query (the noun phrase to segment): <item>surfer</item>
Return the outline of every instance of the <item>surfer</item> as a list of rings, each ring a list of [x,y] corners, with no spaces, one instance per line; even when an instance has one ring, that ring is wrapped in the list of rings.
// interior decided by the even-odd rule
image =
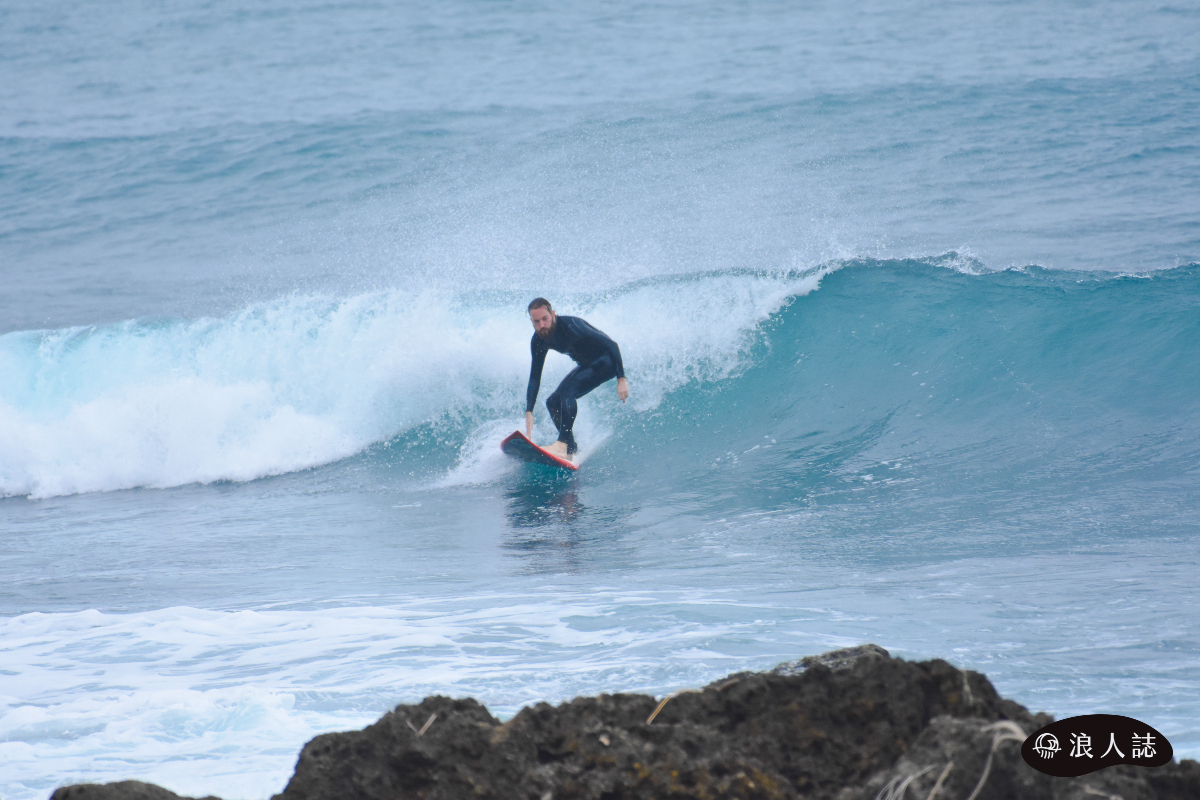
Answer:
[[[619,347],[616,342],[581,318],[556,314],[547,299],[539,297],[530,302],[528,310],[535,332],[531,340],[531,369],[527,391],[526,414],[526,435],[531,438],[534,422],[533,411],[539,391],[542,372],[547,351],[551,349],[568,355],[578,364],[562,381],[545,403],[559,435],[556,442],[545,449],[570,461],[578,449],[573,433],[573,426],[577,413],[577,399],[613,378],[617,378],[617,396],[624,403],[629,394]]]

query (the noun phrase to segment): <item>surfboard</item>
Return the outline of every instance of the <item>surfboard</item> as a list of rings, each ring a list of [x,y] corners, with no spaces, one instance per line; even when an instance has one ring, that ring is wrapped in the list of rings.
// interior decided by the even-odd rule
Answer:
[[[525,434],[517,430],[502,441],[500,447],[505,454],[528,462],[567,469],[573,471],[579,469],[577,465],[548,451],[532,442]]]

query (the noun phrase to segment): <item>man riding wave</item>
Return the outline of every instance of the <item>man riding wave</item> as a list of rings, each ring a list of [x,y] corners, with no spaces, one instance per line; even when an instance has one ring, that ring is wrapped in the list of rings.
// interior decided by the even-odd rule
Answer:
[[[538,297],[529,304],[528,310],[535,332],[531,340],[531,367],[526,400],[526,433],[531,439],[534,421],[533,411],[539,391],[542,372],[547,352],[551,349],[568,355],[578,364],[562,381],[545,403],[558,433],[558,440],[545,449],[556,455],[572,460],[578,449],[573,433],[573,425],[578,411],[577,400],[605,382],[617,377],[617,396],[624,403],[629,394],[619,347],[616,342],[581,318],[556,314],[547,299]]]

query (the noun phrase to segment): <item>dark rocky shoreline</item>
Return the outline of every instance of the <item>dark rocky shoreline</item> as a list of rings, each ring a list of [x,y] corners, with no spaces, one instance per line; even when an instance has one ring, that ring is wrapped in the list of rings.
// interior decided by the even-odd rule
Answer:
[[[1189,759],[1157,768],[1113,767],[1074,779],[1048,777],[1032,769],[1020,757],[1020,741],[1053,719],[1000,697],[983,674],[956,669],[944,661],[906,662],[872,644],[781,665],[771,672],[734,674],[701,689],[680,692],[660,702],[646,695],[620,694],[576,699],[556,707],[542,703],[524,709],[504,724],[474,700],[431,697],[416,705],[401,705],[364,730],[317,736],[302,749],[293,778],[275,800],[453,800],[476,798],[503,800],[697,800],[801,798],[813,800],[1200,800],[1200,764]],[[177,795],[151,784],[127,781],[103,785],[82,784],[57,789],[50,800],[179,800]]]

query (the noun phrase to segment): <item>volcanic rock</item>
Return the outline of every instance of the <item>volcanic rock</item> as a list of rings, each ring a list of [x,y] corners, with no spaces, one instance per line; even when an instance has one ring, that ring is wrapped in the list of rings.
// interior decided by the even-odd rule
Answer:
[[[735,674],[697,690],[685,690],[658,701],[646,695],[617,694],[578,699],[556,706],[540,702],[502,723],[474,700],[431,697],[416,705],[401,705],[364,730],[317,736],[302,749],[293,777],[275,800],[734,800],[802,799],[809,800],[1002,800],[1179,800],[1200,798],[1200,767],[1192,760],[1157,768],[1113,767],[1075,779],[1051,778],[1028,767],[1020,756],[1020,744],[1028,734],[1053,720],[1000,697],[983,674],[959,670],[944,661],[909,662],[891,657],[882,647],[866,645],[779,665],[773,672]],[[59,788],[51,800],[172,800],[177,796],[144,783]]]

